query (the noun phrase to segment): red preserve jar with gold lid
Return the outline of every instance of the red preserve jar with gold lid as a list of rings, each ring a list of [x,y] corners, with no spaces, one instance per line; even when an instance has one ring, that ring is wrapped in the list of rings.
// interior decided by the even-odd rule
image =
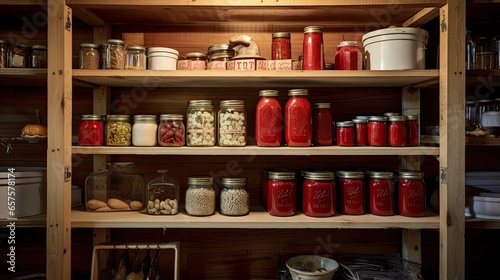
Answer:
[[[419,135],[418,116],[416,115],[407,115],[406,128],[406,145],[409,146],[417,146],[419,143]]]
[[[271,172],[268,172],[268,182],[267,209],[268,213],[274,216],[290,216],[295,215],[296,211],[296,192],[295,173],[288,171],[275,171]]]
[[[337,47],[335,57],[335,70],[362,70],[362,59],[361,52],[359,52],[356,41],[342,41]]]
[[[333,133],[332,129],[333,129],[331,109],[331,103],[315,103],[313,113],[313,141],[314,145],[319,146],[332,145],[333,139]]]
[[[342,146],[353,146],[354,144],[354,123],[351,121],[346,121],[342,122],[337,122],[336,125],[336,133],[337,145]]]
[[[398,190],[398,203],[399,213],[404,216],[417,217],[424,216],[426,207],[425,192],[425,183],[423,179],[425,173],[417,171],[399,171]]]
[[[335,173],[331,171],[321,171],[304,171],[302,210],[305,215],[316,217],[323,217],[334,216],[336,209],[335,183],[334,179]]]
[[[353,215],[359,215],[365,213],[365,199],[364,172],[360,171],[337,171],[336,174],[338,178],[339,198],[340,206],[339,210],[342,214]]]
[[[368,144],[371,146],[385,146],[387,142],[387,132],[386,117],[380,116],[372,116],[369,118],[368,127],[368,134],[367,132],[368,138]]]
[[[256,108],[256,121],[255,128],[256,126],[255,134],[257,146],[280,146],[282,136],[281,123],[282,111],[281,106],[277,98],[278,96],[278,91],[274,90],[261,90],[259,93],[259,101]]]
[[[393,172],[385,172],[373,171],[369,172],[370,176],[369,187],[369,205],[370,213],[377,215],[381,215],[385,216],[394,214],[394,195],[393,176]]]
[[[303,50],[302,61],[302,70],[324,70],[324,61],[323,32],[323,28],[319,26],[308,26],[304,28]]]
[[[354,124],[355,128],[355,145],[360,146],[364,146],[368,145],[368,140],[367,136],[368,130],[368,118],[356,118],[352,120]]]
[[[288,91],[289,98],[285,106],[285,138],[288,146],[310,146],[312,141],[312,109],[309,100],[307,99],[308,93],[308,89],[293,89]]]
[[[388,131],[388,143],[390,146],[397,147],[405,146],[406,142],[406,117],[404,116],[390,116],[388,122],[389,120]]]
[[[290,33],[286,32],[277,32],[272,34],[272,60],[280,60],[291,59],[291,44]]]
[[[95,146],[99,146],[103,145],[104,131],[102,120],[102,117],[98,115],[82,115],[82,120],[79,126],[78,137],[79,145]]]

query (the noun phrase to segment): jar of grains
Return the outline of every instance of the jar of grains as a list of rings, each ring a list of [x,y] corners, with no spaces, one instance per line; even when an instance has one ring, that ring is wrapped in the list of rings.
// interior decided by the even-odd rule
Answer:
[[[224,100],[220,102],[218,116],[219,128],[218,133],[220,146],[246,146],[246,128],[247,124],[246,117],[245,102],[242,100]]]
[[[335,173],[331,171],[304,171],[303,192],[302,208],[305,215],[316,217],[321,217],[334,216],[336,209],[336,193],[334,177]]]
[[[292,216],[296,214],[297,198],[296,191],[295,172],[291,171],[269,171],[268,174],[267,203],[267,207],[268,213],[274,216]]]
[[[132,128],[132,144],[135,146],[155,146],[157,142],[157,127],[158,129],[157,121],[157,117],[154,115],[134,115],[134,122]]]
[[[355,126],[355,145],[360,146],[366,146],[367,144],[367,135],[368,119],[364,118],[356,118],[352,120]]]
[[[128,48],[127,46],[126,58],[125,69],[128,70],[145,70],[146,68],[146,51],[145,47],[141,46],[129,46]]]
[[[9,63],[9,67],[12,68],[28,68],[29,66],[29,50],[28,46],[24,45],[20,44],[22,45],[13,45],[11,49],[10,48]]]
[[[313,126],[313,143],[317,146],[332,145],[333,139],[333,130],[332,132],[333,127],[331,109],[331,103],[314,103]]]
[[[387,142],[387,130],[386,117],[382,116],[372,116],[369,118],[368,129],[368,144],[371,146],[385,146]]]
[[[167,175],[168,170],[164,169],[159,169],[161,170],[157,170],[157,177],[151,180],[147,185],[147,213],[153,215],[176,215],[179,211],[179,182],[172,178]]]
[[[32,68],[47,68],[47,46],[35,45],[33,46],[32,46],[30,55],[31,59],[30,60],[30,64]]]
[[[222,183],[221,181],[223,187],[220,193],[220,213],[224,215],[235,216],[240,216],[245,215],[249,213],[250,201],[249,194],[247,188],[247,179],[242,177],[236,178],[229,178],[225,177],[227,178],[222,178]]]
[[[103,144],[104,130],[102,120],[100,115],[83,115],[79,126],[78,135],[78,139],[79,145],[98,146],[104,145]]]
[[[394,195],[393,176],[393,172],[382,172],[374,171],[369,173],[370,177],[369,182],[369,205],[370,213],[376,215],[394,215]]]
[[[319,26],[309,26],[304,28],[303,53],[302,70],[323,70],[324,68],[323,33],[323,28]]]
[[[194,216],[204,216],[213,215],[215,212],[216,197],[215,192],[213,185],[213,177],[207,176],[189,176],[187,179],[188,189],[186,190],[185,203],[185,209],[188,214]]]
[[[308,93],[308,89],[292,89],[288,91],[289,98],[285,107],[285,138],[288,146],[310,146],[312,141],[312,109],[309,100],[307,99]]]
[[[79,60],[79,68],[81,69],[85,69],[94,70],[99,69],[100,65],[100,53],[96,44],[88,43],[82,43],[81,45],[80,43]]]
[[[261,90],[259,93],[259,100],[256,107],[255,137],[257,146],[280,146],[282,137],[281,124],[282,111],[281,106],[278,100],[278,91],[274,90]]]
[[[364,176],[364,172],[360,171],[337,171],[336,174],[338,178],[339,197],[340,207],[339,209],[342,214],[353,215],[362,215],[365,211],[365,195]]]
[[[158,142],[160,146],[184,146],[185,142],[185,127],[183,121],[183,116],[179,114],[164,114],[160,116],[160,122],[158,130]]]
[[[116,69],[121,70],[125,68],[125,60],[126,52],[125,45],[124,41],[117,39],[110,39],[104,44],[103,55],[103,69]]]
[[[341,122],[337,122],[336,125],[336,133],[337,145],[342,146],[353,146],[354,144],[355,131],[354,126],[354,122],[350,121],[345,121]]]
[[[424,216],[426,206],[425,183],[423,179],[425,173],[417,171],[399,171],[398,190],[398,207],[400,215],[414,217]]]
[[[291,44],[290,33],[286,32],[277,32],[272,34],[272,60],[280,60],[291,59]]]
[[[7,68],[8,66],[8,60],[10,49],[10,45],[7,41],[1,40],[0,41],[0,68]]]
[[[105,133],[106,137],[105,140],[105,144],[109,146],[129,146],[131,143],[131,132],[132,128],[130,122],[130,117],[127,115],[108,115],[105,129]]]
[[[213,101],[209,100],[191,100],[188,102],[186,131],[187,135],[187,146],[214,146],[216,138],[215,137],[215,112],[213,106]]]

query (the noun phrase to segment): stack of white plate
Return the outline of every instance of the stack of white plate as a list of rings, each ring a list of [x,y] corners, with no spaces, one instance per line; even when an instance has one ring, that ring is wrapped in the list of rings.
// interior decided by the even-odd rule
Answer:
[[[47,195],[46,178],[46,169],[37,167],[15,167],[15,170],[11,173],[7,168],[3,168],[0,172],[0,202],[0,219],[24,217],[42,214],[46,212],[46,199]],[[16,202],[10,204],[8,202]],[[15,208],[8,208],[14,206]]]
[[[466,204],[465,213],[467,217],[473,217],[485,219],[491,219],[500,220],[500,172],[496,171],[480,171],[478,172],[466,172],[466,176],[465,180],[467,188],[466,189]]]

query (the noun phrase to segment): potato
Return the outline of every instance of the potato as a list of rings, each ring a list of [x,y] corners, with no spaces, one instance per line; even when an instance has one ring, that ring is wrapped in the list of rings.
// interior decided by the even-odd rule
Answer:
[[[109,199],[107,204],[110,208],[114,209],[127,210],[131,210],[128,204],[125,202],[119,199],[114,198],[110,198],[112,199]]]
[[[129,207],[133,210],[140,210],[144,207],[143,206],[142,202],[138,201],[132,201],[129,203]]]
[[[102,207],[95,210],[97,212],[104,212],[109,211],[113,211],[115,210],[107,206],[103,207]]]
[[[90,199],[86,204],[87,208],[91,210],[95,210],[103,207],[107,207],[108,205],[103,201],[95,199]]]

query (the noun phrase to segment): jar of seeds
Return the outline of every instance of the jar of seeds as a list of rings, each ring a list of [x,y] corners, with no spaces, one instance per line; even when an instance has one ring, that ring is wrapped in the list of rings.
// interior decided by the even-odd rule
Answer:
[[[172,178],[167,175],[168,170],[164,169],[159,169],[161,170],[157,170],[157,177],[151,180],[147,185],[147,213],[153,215],[176,215],[179,211],[179,182]]]
[[[106,138],[104,143],[109,146],[129,146],[131,143],[131,132],[132,128],[130,122],[130,117],[127,115],[108,115],[107,119],[105,131]]]
[[[213,101],[209,100],[190,100],[188,103],[186,127],[186,134],[187,132],[186,141],[188,146],[215,146],[215,112],[213,106]]]
[[[126,52],[125,45],[124,41],[117,39],[109,39],[104,46],[103,53],[103,63],[104,69],[125,69],[125,60]]]
[[[7,68],[8,66],[8,57],[10,49],[10,45],[7,41],[1,40],[0,41],[0,68]]]
[[[79,69],[83,69],[94,70],[99,69],[100,65],[100,53],[97,45],[96,44],[88,43],[82,43],[81,45],[80,43],[79,60]]]
[[[242,177],[236,178],[222,178],[222,183],[223,187],[220,194],[220,213],[224,215],[235,216],[240,216],[245,215],[249,213],[250,201],[249,194],[247,188],[247,179]]]
[[[214,188],[213,187],[213,177],[207,176],[191,176],[187,178],[188,188],[186,192],[185,201],[185,209],[188,214],[194,216],[204,216],[213,215],[215,212],[216,197]]]
[[[126,62],[125,69],[128,70],[145,70],[146,68],[146,51],[145,47],[141,46],[129,46],[128,48],[127,46]]]
[[[246,146],[246,117],[245,102],[242,100],[224,100],[220,102],[220,109],[218,114],[219,128],[218,134],[219,136],[219,146]]]

